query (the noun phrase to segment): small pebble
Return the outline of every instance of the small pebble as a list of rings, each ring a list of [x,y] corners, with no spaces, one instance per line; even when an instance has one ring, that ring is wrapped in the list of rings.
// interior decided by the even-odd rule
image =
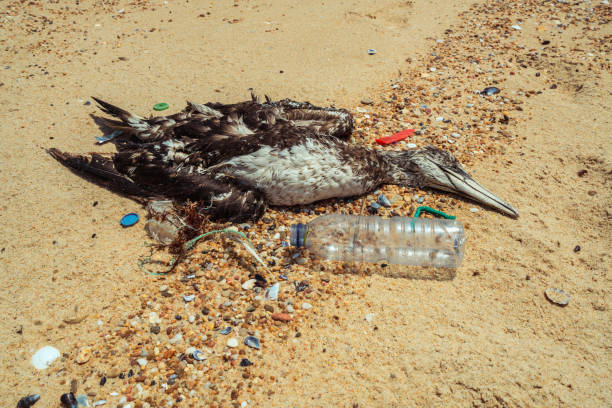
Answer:
[[[373,318],[374,320],[375,314],[373,313],[368,313],[370,314],[366,314],[364,318],[367,322],[372,322]]]
[[[285,322],[285,323],[291,321],[292,319],[291,315],[290,315],[286,313],[273,313],[271,316],[272,320],[278,321]]]
[[[576,245],[573,250],[574,253],[576,253],[580,251],[581,250],[581,246],[577,245]]]
[[[312,309],[313,306],[309,303],[306,302],[302,303],[301,308],[304,310],[308,310]]]
[[[218,332],[223,335],[227,335],[233,331],[231,330],[233,330],[231,326],[228,326]]]
[[[419,204],[424,202],[425,198],[424,200],[424,197],[420,196],[417,199],[417,203],[419,203]]]
[[[474,207],[471,207],[469,211],[473,213],[475,213],[479,212],[479,209]]]
[[[184,301],[186,302],[190,302],[194,300],[195,299],[195,295],[187,295],[183,296]]]
[[[231,348],[233,348],[237,347],[239,343],[237,339],[233,337],[227,340],[226,345]]]
[[[369,98],[365,98],[361,100],[361,103],[365,105],[371,105],[373,104],[373,100]]]

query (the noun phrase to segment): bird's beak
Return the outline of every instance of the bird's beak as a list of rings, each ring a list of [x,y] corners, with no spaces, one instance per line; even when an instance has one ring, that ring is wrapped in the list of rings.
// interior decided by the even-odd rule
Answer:
[[[514,218],[518,218],[519,214],[513,207],[489,191],[471,178],[467,173],[460,169],[454,169],[436,164],[443,173],[444,177],[438,178],[434,181],[427,183],[430,187],[457,194],[493,208],[502,213]]]

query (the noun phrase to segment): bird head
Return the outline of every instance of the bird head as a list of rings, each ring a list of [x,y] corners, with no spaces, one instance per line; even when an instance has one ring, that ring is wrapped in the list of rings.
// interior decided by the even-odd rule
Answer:
[[[417,187],[427,187],[456,194],[492,208],[513,218],[517,218],[519,214],[514,208],[475,181],[462,167],[458,160],[450,153],[432,146],[428,146],[424,149],[395,152],[385,152],[385,155],[392,166],[391,176],[395,184]]]

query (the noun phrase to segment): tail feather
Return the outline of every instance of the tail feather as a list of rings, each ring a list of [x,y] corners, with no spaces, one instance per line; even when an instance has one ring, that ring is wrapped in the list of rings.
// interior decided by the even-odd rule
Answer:
[[[86,178],[113,191],[130,196],[153,196],[152,192],[137,184],[128,177],[118,172],[115,167],[112,159],[93,153],[89,156],[79,155],[75,155],[61,151],[55,148],[46,150],[50,155],[62,164],[72,170],[78,175]]]

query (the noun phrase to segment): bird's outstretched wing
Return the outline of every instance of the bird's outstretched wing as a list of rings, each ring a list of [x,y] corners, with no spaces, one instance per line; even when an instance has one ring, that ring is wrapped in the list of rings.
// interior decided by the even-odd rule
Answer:
[[[172,115],[153,117],[146,119],[97,98],[94,98],[102,110],[116,119],[99,118],[104,125],[112,129],[121,131],[122,135],[115,143],[119,150],[132,148],[140,144],[157,143],[167,140],[176,140],[184,143],[211,138],[222,139],[236,139],[271,130],[276,126],[294,126],[299,129],[308,129],[318,135],[348,139],[353,131],[353,117],[347,110],[330,107],[318,107],[307,102],[298,102],[287,99],[275,102],[267,97],[264,103],[252,94],[252,100],[233,104],[208,103],[204,104],[188,103],[182,111]],[[281,138],[283,133],[277,132]]]

